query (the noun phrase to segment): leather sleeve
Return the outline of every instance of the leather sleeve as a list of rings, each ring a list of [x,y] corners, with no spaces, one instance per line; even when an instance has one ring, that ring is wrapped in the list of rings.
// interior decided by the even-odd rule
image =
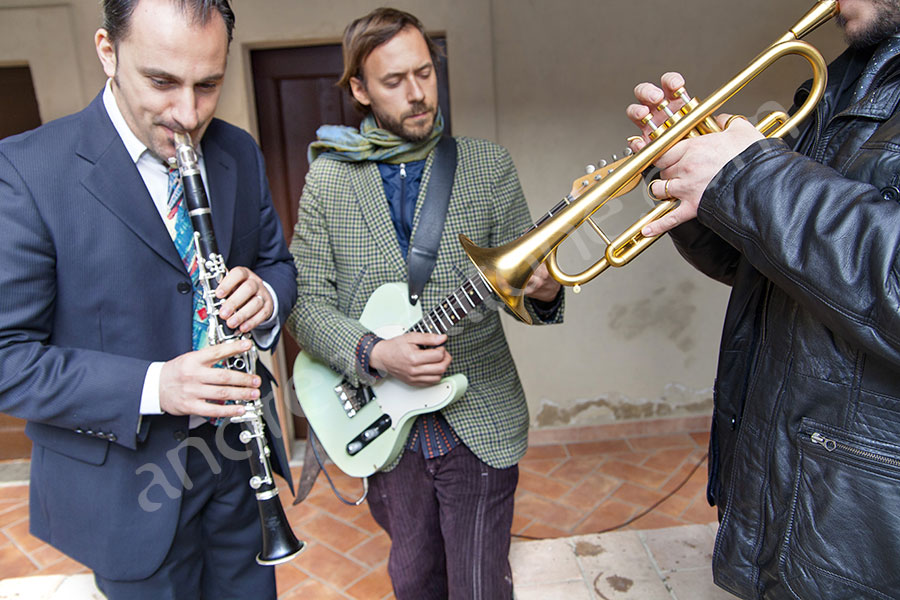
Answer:
[[[780,140],[764,140],[755,144],[726,166],[709,185],[700,202],[698,220],[735,248],[757,269],[834,331],[852,343],[882,356],[895,363],[900,363],[900,226],[900,203],[882,197],[880,190],[871,185],[846,178],[833,169],[792,151]]]

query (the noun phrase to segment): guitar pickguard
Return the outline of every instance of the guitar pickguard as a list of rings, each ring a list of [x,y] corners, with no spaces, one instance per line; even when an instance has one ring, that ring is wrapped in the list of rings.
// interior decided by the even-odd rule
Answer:
[[[344,383],[341,376],[325,364],[301,352],[295,361],[293,383],[301,406],[313,430],[331,459],[343,472],[355,477],[368,476],[393,461],[403,448],[416,415],[439,410],[461,396],[467,388],[467,378],[460,373],[446,377],[432,387],[413,387],[391,378],[381,379],[369,388],[371,396],[359,398],[360,391]],[[422,317],[421,305],[411,306],[407,299],[406,283],[390,283],[381,286],[371,295],[360,318],[360,323],[386,340],[402,334]],[[355,445],[348,449],[353,441],[366,437],[366,430],[372,430],[373,439],[367,441],[361,448]],[[387,428],[385,414],[391,420]]]

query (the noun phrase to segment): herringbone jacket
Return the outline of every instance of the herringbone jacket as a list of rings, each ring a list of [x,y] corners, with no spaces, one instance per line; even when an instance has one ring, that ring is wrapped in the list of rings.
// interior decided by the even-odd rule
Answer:
[[[347,163],[319,157],[311,166],[301,198],[291,249],[298,272],[298,300],[286,325],[301,347],[345,375],[350,383],[358,383],[356,352],[361,336],[369,332],[357,321],[371,293],[383,283],[407,280],[407,267],[399,247],[377,165],[372,162]],[[470,382],[465,395],[441,411],[465,444],[482,460],[497,469],[512,466],[523,456],[527,445],[528,414],[524,393],[502,329],[496,302],[486,302],[461,323],[459,331],[448,339],[447,348],[453,358],[447,374],[463,372]],[[457,238],[462,232],[480,246],[495,247],[520,235],[530,224],[528,210],[512,160],[505,149],[488,141],[457,137],[458,163],[437,262],[421,299],[423,310],[429,310],[475,272]],[[434,153],[426,161],[413,226],[414,237],[421,205],[429,181]],[[528,301],[528,310],[536,323],[542,322]],[[552,321],[562,322],[562,306]]]

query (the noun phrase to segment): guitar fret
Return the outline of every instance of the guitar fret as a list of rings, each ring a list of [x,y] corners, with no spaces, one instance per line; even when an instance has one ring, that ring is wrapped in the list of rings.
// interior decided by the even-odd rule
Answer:
[[[456,319],[457,323],[460,319],[459,315],[453,307],[452,303],[448,300],[447,305],[450,309]]]
[[[438,322],[441,325],[438,329],[440,333],[442,333],[446,330],[440,316],[435,309],[433,312],[432,310],[433,317],[436,317]]]
[[[465,293],[464,294],[464,298],[471,304],[472,308],[476,308],[476,304],[471,300],[470,295],[469,293]],[[463,291],[465,292],[465,290],[463,285]]]
[[[464,314],[464,315],[468,313],[467,309],[464,306],[462,302],[459,298],[457,294],[457,290],[453,292],[453,295],[457,302],[460,309]]]
[[[446,328],[448,331],[450,327],[453,324],[452,319],[449,315],[444,308],[442,304],[438,305],[438,307],[443,313],[445,317],[448,321],[450,325],[449,324]]]

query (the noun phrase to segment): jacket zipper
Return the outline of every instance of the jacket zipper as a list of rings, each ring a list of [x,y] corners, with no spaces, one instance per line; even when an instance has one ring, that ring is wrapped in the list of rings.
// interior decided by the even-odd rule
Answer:
[[[406,173],[405,163],[400,163],[400,191],[401,207],[405,202],[405,181],[407,177],[407,171]]]
[[[836,450],[840,450],[862,458],[900,468],[900,460],[894,459],[870,452],[836,441],[825,436],[819,432],[814,432],[809,436],[812,442],[823,447],[829,452],[833,452]]]

